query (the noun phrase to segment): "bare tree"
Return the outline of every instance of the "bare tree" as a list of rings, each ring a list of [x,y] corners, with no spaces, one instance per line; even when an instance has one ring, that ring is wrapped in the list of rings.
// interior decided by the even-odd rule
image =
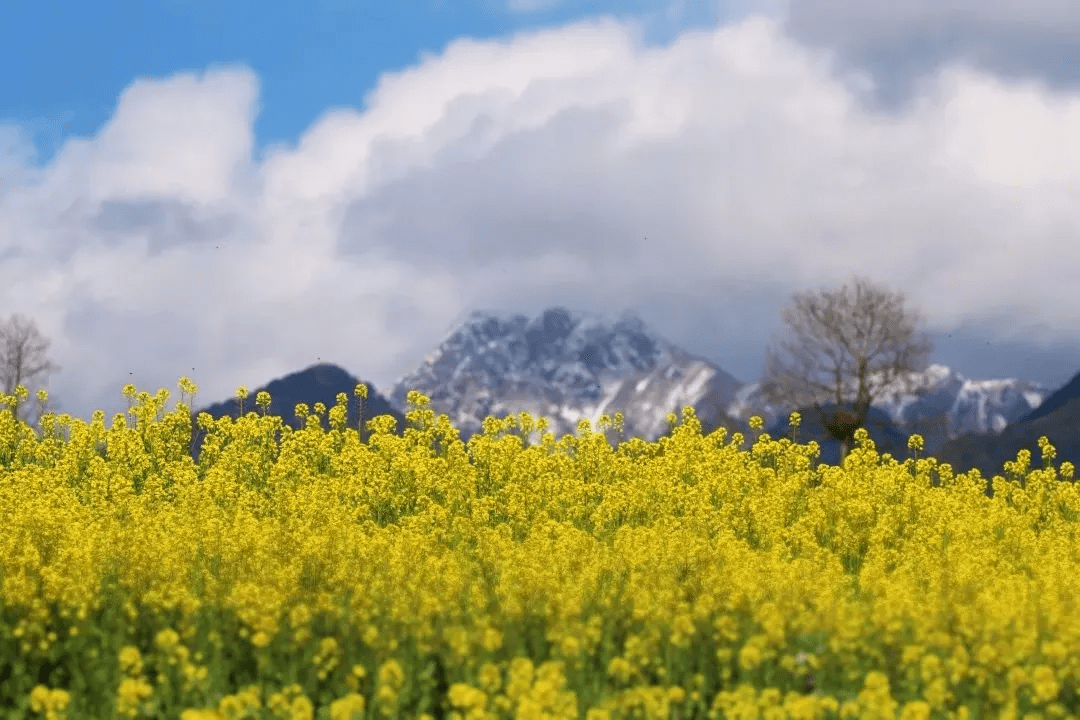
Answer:
[[[0,388],[6,394],[11,395],[20,384],[28,388],[32,398],[34,391],[28,384],[36,378],[59,368],[46,358],[45,354],[51,342],[41,335],[34,321],[17,314],[4,323],[0,324]],[[40,420],[45,411],[45,406],[40,403],[22,402],[15,407],[16,418],[25,421],[28,425],[35,426]]]
[[[861,278],[856,278],[853,294],[845,284],[840,291],[795,294],[793,304],[783,312],[784,323],[795,333],[796,341],[782,344],[789,354],[792,362],[786,362],[770,349],[767,353],[762,388],[768,403],[787,408],[814,408],[828,435],[840,442],[841,463],[854,441],[855,430],[866,425],[870,406],[882,390],[899,380],[907,393],[913,390],[909,373],[921,371],[933,346],[927,337],[916,342],[913,337],[916,314],[904,313],[902,293],[890,293]],[[821,402],[835,403],[836,409],[827,417]],[[844,409],[850,402],[851,411]]]

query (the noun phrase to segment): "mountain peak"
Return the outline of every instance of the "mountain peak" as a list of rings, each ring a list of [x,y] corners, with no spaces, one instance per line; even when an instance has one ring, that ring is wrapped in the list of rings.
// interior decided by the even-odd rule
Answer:
[[[555,306],[545,309],[532,319],[519,315],[504,318],[489,312],[474,312],[433,351],[417,371],[400,379],[389,396],[395,407],[404,407],[408,390],[415,388],[431,398],[433,408],[448,415],[459,428],[478,430],[485,416],[529,411],[535,416],[560,417],[563,429],[573,430],[579,420],[620,409],[609,406],[615,397],[635,403],[624,385],[631,377],[637,383],[662,367],[668,378],[647,380],[655,389],[663,386],[674,392],[662,407],[650,406],[645,412],[650,415],[678,410],[667,405],[686,394],[676,388],[693,361],[703,365],[695,371],[695,392],[702,393],[709,381],[721,371],[691,356],[648,330],[642,320],[633,312],[625,312],[612,324],[596,315]],[[738,383],[724,373],[723,385],[733,393]]]

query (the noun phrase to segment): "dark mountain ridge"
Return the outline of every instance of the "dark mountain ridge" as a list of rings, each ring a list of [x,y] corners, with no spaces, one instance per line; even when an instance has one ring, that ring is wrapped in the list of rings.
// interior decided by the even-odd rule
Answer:
[[[257,394],[264,391],[270,394],[271,402],[265,414],[281,417],[284,423],[296,431],[303,427],[295,414],[296,404],[305,403],[310,414],[314,414],[314,405],[320,402],[326,406],[326,412],[320,420],[321,428],[329,430],[329,410],[337,404],[336,395],[344,392],[348,400],[347,427],[358,429],[361,418],[360,398],[354,395],[355,388],[361,381],[337,365],[321,363],[274,380],[252,391],[243,402],[243,413],[254,412],[260,416],[264,412],[256,403]],[[403,413],[395,409],[376,389],[372,383],[366,383],[368,394],[362,405],[363,426],[360,430],[362,442],[370,435],[366,425],[369,420],[382,415],[389,415],[395,419],[397,435],[405,431],[406,421]],[[237,420],[240,416],[241,404],[238,398],[234,397],[193,412],[193,430],[192,455],[196,462],[206,433],[196,425],[195,420],[200,413],[206,412],[216,419],[227,417]]]
[[[966,434],[947,443],[934,456],[941,462],[948,462],[958,473],[977,468],[984,477],[1004,474],[1004,462],[1016,460],[1018,452],[1023,448],[1031,452],[1030,469],[1040,469],[1044,466],[1038,441],[1041,436],[1046,436],[1055,451],[1053,465],[1059,467],[1065,460],[1080,468],[1080,397],[1065,402],[1047,414],[1024,420],[1009,426],[996,436]]]
[[[1065,385],[1055,391],[1029,413],[1020,419],[1017,424],[1030,422],[1049,415],[1070,402],[1080,397],[1080,372]]]

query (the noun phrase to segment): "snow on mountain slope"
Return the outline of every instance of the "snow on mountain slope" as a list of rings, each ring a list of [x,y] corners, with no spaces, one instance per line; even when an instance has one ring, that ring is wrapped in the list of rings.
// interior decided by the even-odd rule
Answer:
[[[942,364],[933,364],[921,372],[908,374],[912,392],[905,392],[900,378],[887,386],[871,405],[881,409],[898,425],[923,434],[931,451],[945,441],[966,433],[999,433],[1008,425],[1019,420],[1041,403],[1052,391],[1037,383],[1014,379],[971,380]],[[766,404],[759,383],[755,382],[740,388],[732,405],[727,408],[728,415],[745,421],[755,414],[761,414],[767,428],[789,412]]]
[[[429,397],[434,411],[447,415],[465,439],[481,430],[484,417],[530,412],[535,418],[546,417],[554,435],[576,434],[579,421],[588,420],[594,428],[601,415],[624,412],[624,436],[653,440],[668,432],[668,414],[693,405],[706,433],[720,425],[743,431],[751,415],[761,414],[768,429],[792,410],[766,405],[758,382],[743,385],[715,364],[694,356],[646,329],[642,320],[629,313],[610,326],[594,315],[551,307],[532,320],[522,315],[507,318],[475,311],[428,356],[420,368],[399,380],[390,393],[389,401],[398,411],[406,412],[406,391],[415,388]],[[1038,406],[1051,392],[1037,383],[1011,379],[971,380],[938,363],[919,373],[909,373],[913,390],[907,393],[898,379],[872,403],[905,431],[922,433],[929,451],[964,433],[997,433]]]
[[[685,405],[701,406],[706,415],[716,415],[733,397],[740,384],[726,372],[647,331],[642,320],[629,313],[609,327],[594,316],[551,307],[532,320],[520,315],[507,319],[475,311],[430,354],[419,369],[398,381],[389,395],[393,406],[405,411],[407,391],[414,388],[429,396],[434,411],[446,414],[465,437],[481,430],[483,417],[529,412],[535,417],[546,417],[554,435],[576,434],[579,421],[588,420],[594,428],[601,415],[624,412],[624,436],[654,439],[667,432],[667,414]]]

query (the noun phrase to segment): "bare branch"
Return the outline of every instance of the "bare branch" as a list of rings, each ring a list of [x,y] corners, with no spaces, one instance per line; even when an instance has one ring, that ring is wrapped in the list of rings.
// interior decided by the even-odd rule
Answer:
[[[911,373],[919,372],[933,347],[928,338],[913,339],[917,314],[903,311],[903,293],[890,293],[875,286],[866,279],[856,278],[854,288],[844,285],[841,290],[795,294],[792,305],[784,310],[782,318],[796,339],[780,345],[790,357],[786,360],[771,350],[767,350],[762,389],[769,404],[792,409],[814,407],[824,425],[836,439],[841,440],[843,456],[856,428],[864,427],[870,406],[881,393],[898,382],[909,393],[914,388]],[[836,412],[830,417],[825,416],[823,405],[832,403],[841,408],[851,402],[852,412]]]
[[[0,324],[0,390],[9,395],[14,393],[20,384],[30,390],[30,399],[16,406],[16,417],[32,426],[38,423],[45,409],[34,397],[36,388],[30,387],[30,382],[59,368],[44,356],[51,342],[40,334],[34,321],[15,313],[6,323]]]

